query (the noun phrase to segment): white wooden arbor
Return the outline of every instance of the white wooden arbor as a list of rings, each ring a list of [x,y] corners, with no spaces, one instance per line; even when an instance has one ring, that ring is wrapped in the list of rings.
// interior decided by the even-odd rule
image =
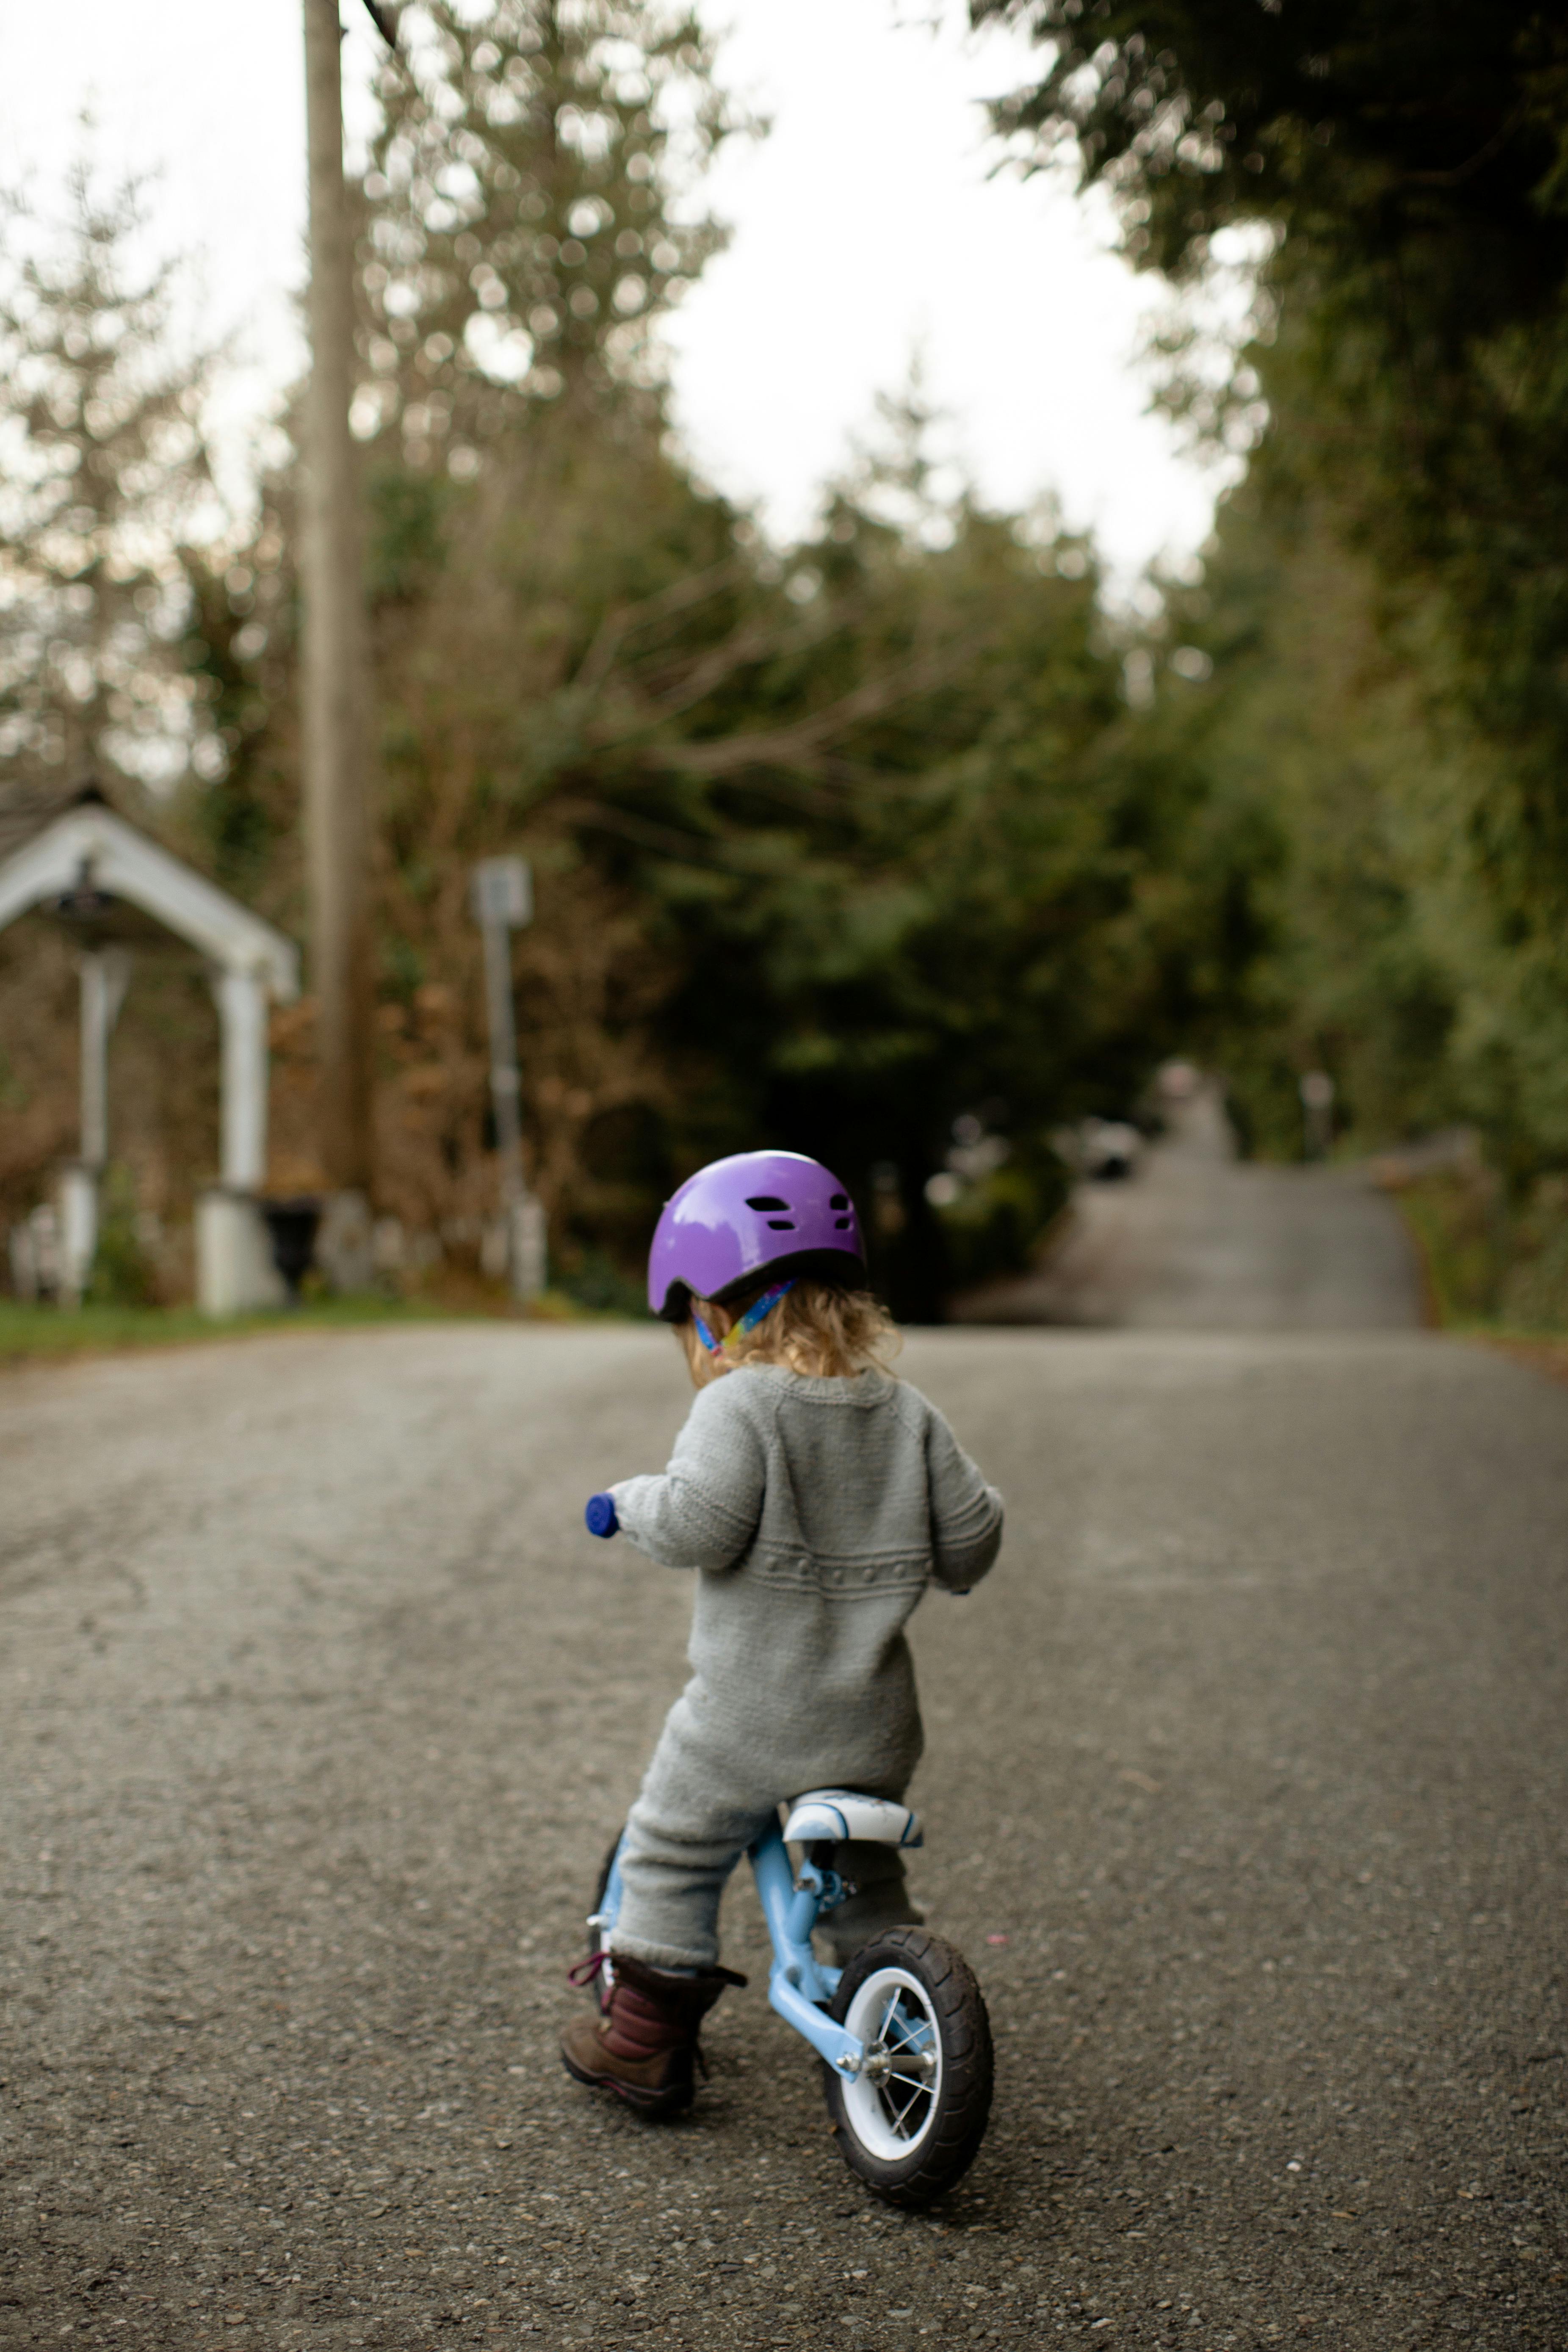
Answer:
[[[299,950],[285,936],[132,827],[89,792],[0,862],[0,929],[33,908],[83,908],[98,900],[126,901],[195,948],[210,964],[221,1027],[221,1181],[226,1204],[205,1201],[198,1230],[201,1304],[223,1313],[270,1297],[274,1287],[254,1200],[266,1178],[268,1089],[268,1009],[269,998],[288,1002],[299,993]],[[115,946],[88,945],[82,956],[82,1130],[74,1216],[69,1188],[66,1198],[64,1255],[89,1265],[96,1236],[96,1186],[108,1153],[106,1050],[128,974],[128,958]]]

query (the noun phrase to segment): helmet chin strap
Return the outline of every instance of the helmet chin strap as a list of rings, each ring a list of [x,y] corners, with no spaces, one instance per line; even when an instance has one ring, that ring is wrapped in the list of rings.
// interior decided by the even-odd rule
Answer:
[[[693,1307],[693,1320],[700,1339],[710,1353],[719,1354],[759,1324],[795,1285],[791,1278],[764,1292],[722,1339],[716,1338],[701,1316]]]

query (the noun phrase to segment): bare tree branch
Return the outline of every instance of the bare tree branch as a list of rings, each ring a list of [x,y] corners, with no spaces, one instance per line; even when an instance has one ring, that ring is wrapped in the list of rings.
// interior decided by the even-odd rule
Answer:
[[[728,558],[719,563],[681,580],[643,602],[613,609],[605,616],[572,683],[574,688],[586,694],[596,691],[606,677],[626,636],[654,623],[696,607],[746,573],[740,558]]]
[[[566,821],[612,834],[664,855],[731,874],[753,870],[726,853],[724,842],[710,836],[686,833],[591,799],[567,798],[552,803],[551,814]]]
[[[732,736],[708,741],[652,743],[644,747],[641,756],[648,765],[685,773],[717,778],[758,766],[784,766],[822,771],[827,748],[852,728],[947,684],[965,667],[986,641],[973,637],[950,647],[943,657],[925,656],[872,679],[795,725],[770,732]]]
[[[652,697],[637,730],[671,719],[696,706],[737,671],[763,660],[802,652],[824,642],[857,616],[842,610],[809,620],[792,629],[781,629],[773,620],[742,628],[689,666],[679,685],[663,697]]]

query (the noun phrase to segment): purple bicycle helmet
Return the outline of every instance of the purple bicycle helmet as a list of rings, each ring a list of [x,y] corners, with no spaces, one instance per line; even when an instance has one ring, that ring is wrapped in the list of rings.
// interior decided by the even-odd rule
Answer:
[[[652,1244],[648,1269],[648,1301],[653,1314],[669,1322],[685,1321],[692,1297],[721,1302],[766,1276],[812,1277],[851,1288],[864,1288],[867,1278],[864,1247],[853,1202],[837,1177],[818,1161],[793,1151],[757,1151],[729,1156],[706,1165],[681,1186],[663,1209]]]

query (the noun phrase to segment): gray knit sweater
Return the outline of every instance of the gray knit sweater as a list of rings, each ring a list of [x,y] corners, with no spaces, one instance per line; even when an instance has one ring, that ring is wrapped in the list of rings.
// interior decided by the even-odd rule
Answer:
[[[664,1475],[631,1477],[611,1488],[623,1531],[656,1562],[700,1570],[689,1654],[696,1677],[687,1695],[710,1735],[771,1759],[782,1790],[795,1793],[816,1778],[900,1787],[921,1754],[921,1736],[912,1665],[903,1629],[930,1580],[963,1592],[988,1570],[1000,1550],[1003,1503],[959,1446],[943,1416],[914,1388],[872,1370],[854,1378],[808,1378],[770,1365],[740,1366],[699,1391]]]

